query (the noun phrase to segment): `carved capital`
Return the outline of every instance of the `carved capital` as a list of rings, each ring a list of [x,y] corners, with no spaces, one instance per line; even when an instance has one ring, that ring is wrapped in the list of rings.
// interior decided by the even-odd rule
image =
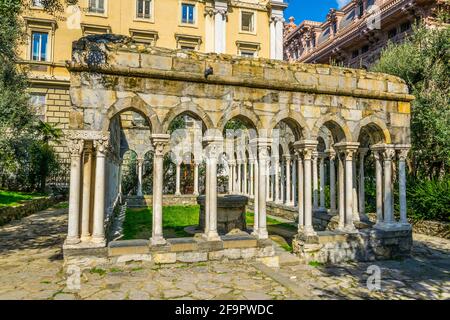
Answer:
[[[408,157],[409,149],[399,149],[401,150],[397,150],[398,154],[398,157],[399,161],[406,161],[407,157]]]
[[[105,155],[109,150],[110,146],[109,142],[109,138],[103,138],[101,139],[97,139],[93,141],[95,150],[96,148],[97,154],[97,155],[101,154]]]
[[[72,158],[73,157],[80,157],[83,151],[84,147],[84,140],[80,139],[70,139],[69,141],[68,139],[67,147]]]
[[[394,160],[395,156],[395,149],[391,148],[387,148],[383,150],[382,153],[384,161],[390,161]]]

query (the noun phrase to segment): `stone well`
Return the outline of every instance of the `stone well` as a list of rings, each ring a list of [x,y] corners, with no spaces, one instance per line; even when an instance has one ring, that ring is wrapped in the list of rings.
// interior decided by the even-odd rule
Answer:
[[[237,195],[226,195],[217,197],[217,229],[219,234],[226,234],[234,229],[239,229],[245,231],[247,227],[246,224],[246,208],[248,201],[248,197]],[[197,197],[197,202],[200,206],[199,228],[204,230],[205,226],[205,195]]]

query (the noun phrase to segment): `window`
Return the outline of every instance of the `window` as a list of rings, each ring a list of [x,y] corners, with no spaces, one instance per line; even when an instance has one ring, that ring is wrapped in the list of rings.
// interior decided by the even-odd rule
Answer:
[[[192,50],[200,50],[200,48],[202,41],[200,36],[195,36],[183,34],[175,34],[175,37],[177,45],[177,49]]]
[[[151,17],[151,0],[137,0],[136,7],[137,8],[136,17],[142,19],[150,19]]]
[[[105,0],[89,0],[89,12],[91,13],[104,14],[105,12]]]
[[[402,24],[401,25],[401,32],[405,32],[409,30],[411,28],[411,24],[408,20],[408,22],[406,22]]]
[[[250,12],[242,12],[241,15],[241,31],[250,32],[254,32],[254,13]]]
[[[369,51],[369,47],[370,46],[367,45],[363,46],[361,50],[361,54],[363,54]]]
[[[364,2],[362,1],[361,0],[358,4],[358,17],[361,17],[364,13]]]
[[[359,50],[354,50],[352,53],[352,58],[354,58],[358,57],[359,53]]]
[[[182,6],[182,23],[187,24],[195,24],[195,6],[196,5],[183,3]]]
[[[34,109],[37,116],[43,121],[45,121],[45,113],[46,95],[44,94],[40,94],[32,93],[30,96],[30,103],[33,108]]]
[[[237,54],[240,56],[247,57],[254,57],[254,58],[258,57],[258,53],[261,47],[259,43],[250,42],[242,41],[236,41],[237,50]]]
[[[398,29],[394,28],[388,31],[388,38],[390,39],[396,36],[397,32],[397,30]]]
[[[246,57],[255,57],[255,52],[249,51],[241,51],[240,54],[241,56]]]
[[[32,6],[34,7],[38,7],[42,8],[43,7],[42,0],[33,0],[32,2]]]
[[[36,61],[47,61],[48,57],[48,33],[40,32],[32,32],[31,54],[31,60]]]

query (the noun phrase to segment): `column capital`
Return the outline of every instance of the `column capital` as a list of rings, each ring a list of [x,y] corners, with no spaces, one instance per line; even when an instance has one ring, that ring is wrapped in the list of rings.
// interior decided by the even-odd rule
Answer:
[[[371,150],[376,152],[382,155],[384,161],[390,161],[394,160],[395,156],[395,146],[392,144],[376,144],[378,145],[373,145],[371,148]]]
[[[154,134],[151,136],[151,140],[154,148],[154,153],[156,157],[163,157],[164,155],[164,150],[166,146],[169,142],[170,136],[169,134]]]
[[[360,147],[358,150],[359,155],[361,156],[365,156],[368,152],[370,149],[368,148]]]
[[[73,157],[80,157],[83,151],[84,147],[84,140],[80,139],[69,139],[67,142],[67,147],[72,158]]]
[[[104,138],[97,139],[93,141],[94,145],[95,150],[96,148],[97,154],[98,156],[99,154],[99,153],[104,155],[107,151],[108,152],[110,145],[109,137],[102,137]]]
[[[358,142],[342,142],[334,144],[333,148],[340,152],[344,152],[346,150],[353,150],[353,152],[356,152],[358,149],[360,145],[360,143]]]
[[[411,148],[411,145],[407,144],[397,144],[399,145],[395,145],[395,150],[397,151],[398,159],[401,161],[406,161],[408,154]]]
[[[290,154],[286,154],[282,156],[285,161],[287,162],[292,160],[292,156]]]
[[[299,150],[303,150],[308,149],[312,151],[317,149],[318,141],[316,140],[299,140],[301,141],[296,141],[294,144],[294,149]]]
[[[335,160],[336,155],[336,151],[333,149],[327,149],[326,151],[325,149],[325,153],[329,158],[331,160]]]

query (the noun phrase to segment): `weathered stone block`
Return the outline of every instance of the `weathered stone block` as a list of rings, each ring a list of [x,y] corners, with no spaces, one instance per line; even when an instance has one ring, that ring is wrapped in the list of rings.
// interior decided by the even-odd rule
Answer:
[[[176,254],[176,260],[180,262],[187,262],[191,263],[194,262],[198,262],[207,261],[208,259],[208,254],[205,252],[182,252]]]
[[[153,255],[153,259],[156,264],[164,264],[175,263],[177,260],[177,254],[175,253],[154,253]]]
[[[155,55],[142,54],[141,57],[142,61],[141,62],[141,66],[142,68],[146,68],[162,70],[171,70],[172,68],[172,58],[163,56]]]

